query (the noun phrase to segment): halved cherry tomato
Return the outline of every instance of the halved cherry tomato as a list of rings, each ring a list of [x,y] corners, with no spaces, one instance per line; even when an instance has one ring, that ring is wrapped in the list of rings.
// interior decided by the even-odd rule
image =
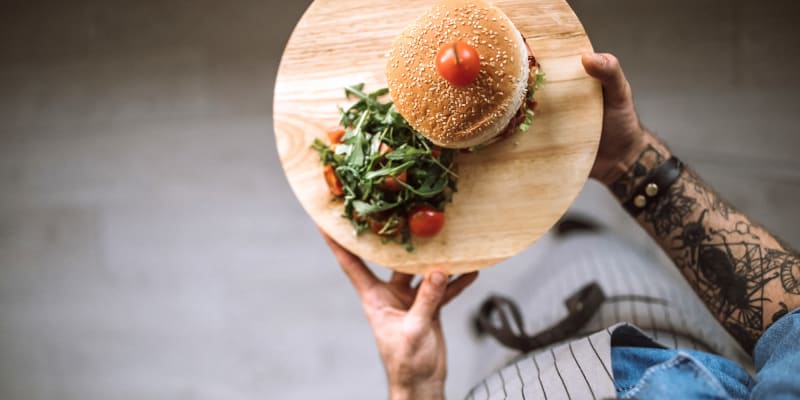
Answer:
[[[380,156],[384,156],[389,153],[393,151],[392,147],[383,142],[382,141],[379,148],[379,152]]]
[[[429,238],[434,236],[440,232],[443,227],[445,221],[443,212],[437,210],[429,206],[418,206],[411,210],[409,214],[408,222],[411,233],[415,236],[423,238]]]
[[[398,180],[404,183],[408,182],[407,181],[407,171],[403,170],[396,178],[392,176],[386,176],[383,180],[378,186],[381,189],[390,192],[397,192],[402,191],[404,187],[398,182]]]
[[[328,186],[331,193],[336,196],[341,196],[344,194],[342,185],[339,179],[336,175],[334,169],[331,165],[326,165],[323,172],[325,180]]]
[[[344,127],[333,127],[327,131],[327,134],[330,144],[333,145],[342,143],[342,139],[346,132]]]
[[[394,216],[394,226],[382,233],[381,232],[385,226],[392,218],[392,210],[372,214],[367,216],[362,216],[355,211],[353,211],[352,218],[357,223],[367,222],[371,231],[376,234],[381,236],[388,237],[393,236],[401,232],[406,227],[406,218],[401,216]]]
[[[480,70],[480,58],[475,48],[463,41],[457,41],[450,43],[445,43],[440,49],[435,62],[437,70],[442,77],[455,87],[463,87],[469,85],[478,77]]]
[[[389,221],[389,219],[385,219],[381,220],[376,218],[369,218],[369,222],[370,230],[374,233],[381,236],[388,237],[397,235],[404,228],[406,223],[405,218],[399,217],[395,217],[394,221],[394,225],[387,229],[383,232],[381,232]]]

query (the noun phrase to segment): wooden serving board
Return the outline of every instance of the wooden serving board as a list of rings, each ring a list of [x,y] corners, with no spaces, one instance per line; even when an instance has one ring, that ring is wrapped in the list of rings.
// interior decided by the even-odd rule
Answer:
[[[564,0],[496,0],[495,4],[507,14],[528,40],[548,78],[545,87],[535,95],[539,104],[532,128],[474,154],[458,154],[459,191],[445,211],[446,223],[442,232],[431,240],[413,239],[417,250],[410,254],[401,246],[393,243],[383,244],[377,236],[368,232],[356,237],[348,220],[342,218],[342,203],[331,202],[317,153],[309,148],[315,137],[324,137],[326,128],[336,125],[339,117],[336,105],[347,106],[350,102],[344,98],[343,86],[365,81],[367,91],[385,87],[386,54],[394,38],[411,22],[435,3],[423,0],[316,0],[300,20],[285,49],[277,77],[274,101],[274,127],[280,159],[292,189],[313,220],[344,247],[367,260],[399,271],[418,274],[435,266],[456,274],[483,268],[517,254],[547,232],[566,211],[584,184],[594,160],[600,137],[602,121],[602,93],[600,85],[584,72],[580,59],[581,53],[592,49],[589,39],[575,14]]]

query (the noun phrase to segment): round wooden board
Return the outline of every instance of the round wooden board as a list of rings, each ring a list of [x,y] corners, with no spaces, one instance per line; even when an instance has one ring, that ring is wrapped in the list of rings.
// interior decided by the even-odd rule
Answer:
[[[309,148],[315,137],[324,137],[325,128],[336,125],[338,118],[337,105],[347,106],[350,102],[344,98],[343,86],[364,82],[368,91],[385,87],[385,56],[394,38],[411,22],[435,3],[423,0],[316,0],[300,20],[285,49],[276,80],[274,103],[274,126],[279,156],[292,189],[313,220],[344,247],[369,261],[403,272],[419,274],[434,266],[453,273],[461,273],[486,267],[517,254],[547,232],[567,209],[583,186],[593,163],[600,137],[602,121],[602,92],[598,82],[586,75],[580,60],[581,53],[593,49],[576,15],[564,0],[496,0],[495,4],[507,14],[528,40],[548,78],[545,86],[536,96],[539,106],[531,129],[474,154],[458,154],[459,190],[446,210],[446,224],[442,232],[430,240],[413,239],[417,250],[409,254],[401,245],[384,243],[370,232],[355,237],[350,223],[342,217],[342,203],[331,201],[317,153]]]

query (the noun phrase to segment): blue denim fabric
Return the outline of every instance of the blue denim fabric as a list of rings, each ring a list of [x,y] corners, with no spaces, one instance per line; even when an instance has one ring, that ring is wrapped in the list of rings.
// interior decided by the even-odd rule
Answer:
[[[617,391],[620,398],[680,398],[693,399],[697,398],[724,399],[728,398],[745,399],[754,383],[745,370],[733,362],[721,357],[698,351],[692,351],[634,347],[612,347],[612,365]]]
[[[754,350],[754,361],[757,373],[754,386],[750,394],[751,399],[800,399],[800,307],[791,313],[780,319],[771,326],[757,343]]]
[[[616,345],[612,348],[612,368],[619,398],[664,399],[682,398],[687,399],[800,399],[800,308],[775,322],[759,340],[754,351],[754,358],[757,374],[754,381],[742,367],[722,357],[699,351],[675,350],[651,347]]]

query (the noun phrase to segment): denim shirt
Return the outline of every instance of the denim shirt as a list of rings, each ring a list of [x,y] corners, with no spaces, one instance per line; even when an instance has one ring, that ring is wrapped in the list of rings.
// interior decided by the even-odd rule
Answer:
[[[630,340],[635,334],[629,335],[612,344],[612,366],[616,389],[620,398],[664,399],[800,399],[800,307],[769,326],[756,345],[754,351],[756,374],[754,379],[740,366],[722,357],[700,351],[672,350],[644,344],[639,340]]]

